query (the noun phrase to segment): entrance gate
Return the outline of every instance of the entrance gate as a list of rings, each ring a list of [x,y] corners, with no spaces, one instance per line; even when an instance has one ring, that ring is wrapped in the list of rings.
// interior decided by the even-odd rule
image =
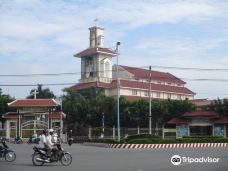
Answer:
[[[40,135],[43,129],[48,129],[48,122],[37,120],[28,120],[30,121],[23,122],[21,126],[22,138],[28,138],[34,134],[35,134],[35,133],[39,135],[39,133]]]

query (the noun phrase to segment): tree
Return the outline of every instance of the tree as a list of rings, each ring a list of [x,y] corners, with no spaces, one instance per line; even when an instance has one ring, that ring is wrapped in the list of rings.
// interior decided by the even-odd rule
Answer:
[[[52,91],[48,88],[43,89],[42,84],[38,84],[37,87],[37,89],[36,89],[38,93],[36,96],[36,98],[40,99],[55,98],[56,98],[56,97]],[[34,94],[33,94],[35,89],[33,89],[30,91],[30,95],[26,97],[28,98],[26,99],[32,99],[34,98]]]
[[[8,107],[8,103],[12,102],[14,100],[10,95],[6,95],[2,94],[1,88],[0,90],[0,121],[4,120],[2,119],[2,115],[9,111]]]
[[[228,99],[220,100],[222,99],[216,99],[218,100],[214,100],[209,107],[210,110],[217,112],[220,116],[224,117],[228,117]]]

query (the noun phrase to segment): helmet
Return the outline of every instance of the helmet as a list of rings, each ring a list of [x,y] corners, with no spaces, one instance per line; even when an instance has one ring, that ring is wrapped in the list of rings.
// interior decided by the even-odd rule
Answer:
[[[53,132],[54,130],[53,129],[49,129],[49,132]]]

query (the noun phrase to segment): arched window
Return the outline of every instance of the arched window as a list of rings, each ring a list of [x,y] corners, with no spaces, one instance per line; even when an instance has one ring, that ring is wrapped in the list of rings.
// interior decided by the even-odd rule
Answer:
[[[105,64],[104,73],[104,77],[108,77],[109,79],[110,75],[110,71],[111,73],[110,69],[110,65],[109,61],[106,61]]]

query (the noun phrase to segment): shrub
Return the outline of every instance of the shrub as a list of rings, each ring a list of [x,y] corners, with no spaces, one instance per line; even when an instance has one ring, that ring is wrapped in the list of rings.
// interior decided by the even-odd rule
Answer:
[[[151,139],[145,139],[147,138],[143,139],[132,139],[127,142],[129,144],[151,144]]]
[[[105,139],[90,139],[85,142],[89,142],[102,143],[107,143],[114,144],[119,142],[113,139],[107,139],[103,138]]]

